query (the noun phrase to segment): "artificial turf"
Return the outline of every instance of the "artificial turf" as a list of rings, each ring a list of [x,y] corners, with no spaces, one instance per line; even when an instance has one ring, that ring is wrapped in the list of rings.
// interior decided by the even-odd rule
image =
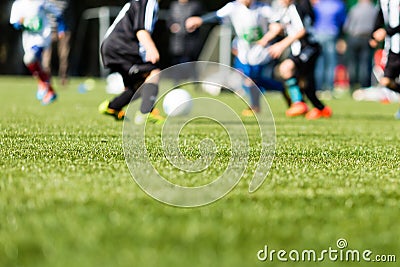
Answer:
[[[398,105],[372,102],[355,102],[349,96],[327,101],[335,114],[330,120],[307,121],[303,118],[288,119],[284,116],[285,104],[279,95],[266,94],[275,119],[276,135],[276,151],[270,172],[260,189],[251,195],[248,191],[248,183],[257,164],[259,130],[256,123],[250,117],[244,120],[248,133],[251,151],[247,169],[237,187],[219,201],[199,208],[179,208],[160,203],[145,194],[133,180],[125,161],[122,139],[122,123],[97,113],[98,103],[113,96],[105,94],[105,81],[97,79],[93,90],[82,93],[76,89],[85,79],[73,78],[65,89],[58,85],[59,99],[51,106],[42,106],[35,98],[36,86],[31,77],[0,77],[0,266],[38,266],[42,267],[75,266],[231,266],[368,266],[367,262],[349,262],[325,259],[319,262],[282,262],[277,259],[260,262],[257,258],[257,252],[266,246],[275,250],[312,250],[337,249],[336,241],[342,237],[348,241],[348,249],[373,251],[373,255],[400,255],[400,163],[400,123],[392,117]],[[158,126],[149,128],[147,137],[152,162],[168,177],[184,185],[203,185],[223,171],[231,156],[229,141],[224,130],[218,124],[199,121],[189,125],[182,132],[181,148],[186,156],[195,158],[200,154],[194,145],[206,137],[217,139],[217,162],[202,176],[185,175],[167,164],[160,144]],[[241,106],[232,100],[233,108],[240,112]],[[221,98],[229,100],[233,95],[225,94]],[[397,266],[395,262],[381,265]]]

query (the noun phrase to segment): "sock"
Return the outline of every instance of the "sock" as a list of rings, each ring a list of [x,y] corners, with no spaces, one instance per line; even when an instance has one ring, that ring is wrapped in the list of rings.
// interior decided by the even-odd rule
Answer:
[[[251,86],[249,89],[250,96],[251,108],[259,108],[260,106],[260,97],[261,93],[259,89],[255,86]]]
[[[33,75],[37,75],[42,82],[48,82],[50,81],[50,77],[42,68],[39,63],[39,62],[35,61],[37,62],[32,63],[28,65],[27,66],[27,67],[32,74]]]
[[[122,110],[124,107],[130,103],[135,92],[133,90],[127,89],[126,90],[112,100],[109,104],[108,108],[118,111]]]
[[[294,103],[303,101],[302,95],[299,87],[297,79],[294,77],[293,77],[286,80],[285,83],[287,85],[290,97],[292,101],[290,102]]]
[[[37,61],[27,65],[27,67],[33,76],[38,76],[39,80],[48,84],[49,91],[54,91],[52,85],[51,87],[50,79],[50,75],[43,70],[39,62],[37,62]]]
[[[158,85],[153,83],[144,83],[142,86],[141,91],[142,101],[140,109],[141,113],[145,114],[150,112],[153,110],[155,102],[157,97],[158,91]]]

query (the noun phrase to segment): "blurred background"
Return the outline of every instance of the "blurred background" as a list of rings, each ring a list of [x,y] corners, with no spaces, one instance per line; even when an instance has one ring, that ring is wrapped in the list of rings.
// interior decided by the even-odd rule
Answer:
[[[105,76],[99,62],[99,41],[107,28],[116,16],[119,10],[127,1],[123,0],[71,0],[68,7],[65,11],[64,15],[71,32],[69,63],[68,72],[70,76]],[[17,75],[29,74],[22,61],[23,53],[21,42],[21,33],[13,29],[9,22],[9,16],[13,0],[2,0],[0,3],[0,29],[1,33],[0,38],[0,74]],[[154,38],[159,45],[162,60],[160,65],[164,68],[171,64],[168,55],[168,43],[169,33],[167,29],[166,20],[171,0],[162,0],[160,3],[160,18],[154,34]],[[228,0],[201,0],[205,12],[216,10],[230,1]],[[210,32],[215,25],[208,25],[201,28],[199,46],[202,48]],[[58,60],[57,56],[52,56],[52,73],[57,75],[58,71]],[[348,7],[352,6],[357,0],[345,1]]]

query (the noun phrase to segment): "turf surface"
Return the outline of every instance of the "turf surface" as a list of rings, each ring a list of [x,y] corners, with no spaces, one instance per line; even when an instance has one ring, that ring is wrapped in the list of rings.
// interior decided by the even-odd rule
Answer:
[[[271,170],[263,186],[253,194],[248,193],[249,177],[257,162],[255,158],[250,158],[249,167],[239,185],[224,198],[208,206],[193,209],[177,208],[162,204],[150,198],[135,184],[125,163],[122,145],[122,124],[97,113],[97,104],[110,96],[106,94],[104,81],[96,80],[95,89],[81,94],[77,89],[83,79],[73,79],[67,87],[58,89],[59,99],[51,106],[41,106],[35,98],[35,85],[30,77],[0,77],[0,266],[38,266],[43,267],[74,266],[352,266],[367,266],[369,263],[351,263],[326,259],[321,262],[281,262],[277,259],[260,262],[256,253],[265,246],[276,250],[337,249],[336,242],[340,237],[348,241],[348,249],[371,250],[374,255],[396,255],[399,259],[400,241],[400,124],[392,118],[398,105],[363,102],[355,102],[348,97],[327,101],[334,111],[334,117],[329,120],[307,121],[302,118],[289,119],[284,116],[285,105],[279,96],[267,95],[276,123],[276,154]],[[223,169],[230,153],[223,153],[230,146],[219,134],[218,127],[203,122],[189,126],[183,134],[189,141],[184,147],[189,156],[198,155],[190,151],[190,140],[199,140],[216,130],[214,136],[220,141],[218,155]],[[159,164],[171,178],[175,172],[163,161],[161,149],[156,140],[150,149],[154,151],[152,160]],[[245,119],[254,155],[259,151],[254,142],[258,137],[256,124],[250,119]],[[217,174],[222,170],[214,167],[208,176]],[[157,127],[149,134],[157,137]],[[202,184],[206,182],[193,179],[193,183]],[[379,265],[397,266],[395,262]],[[186,177],[177,172],[176,177]],[[183,179],[183,184],[192,182]]]

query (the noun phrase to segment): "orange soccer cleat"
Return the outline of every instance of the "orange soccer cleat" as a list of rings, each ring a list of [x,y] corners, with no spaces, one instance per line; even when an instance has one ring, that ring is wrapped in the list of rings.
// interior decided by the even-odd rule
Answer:
[[[315,120],[321,118],[329,118],[332,116],[332,112],[331,108],[326,106],[324,109],[320,110],[316,108],[314,108],[305,115],[306,119],[311,120]]]
[[[286,112],[286,116],[290,117],[294,117],[306,114],[308,110],[306,103],[302,102],[296,102],[295,104],[294,102]]]

